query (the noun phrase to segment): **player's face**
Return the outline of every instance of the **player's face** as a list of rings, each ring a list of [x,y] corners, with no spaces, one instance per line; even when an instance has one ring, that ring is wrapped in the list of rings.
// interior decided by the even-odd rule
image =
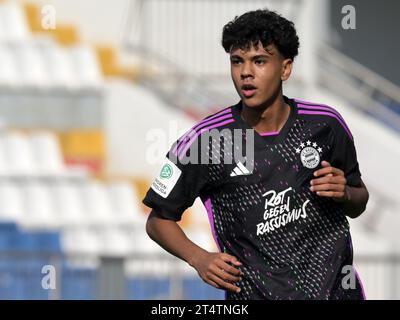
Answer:
[[[292,60],[284,58],[272,43],[267,47],[268,51],[265,50],[260,41],[258,47],[252,46],[250,50],[235,49],[230,53],[231,69],[231,74],[235,87],[243,102],[246,106],[254,108],[260,107],[271,104],[281,91],[281,83],[289,78],[292,66]]]

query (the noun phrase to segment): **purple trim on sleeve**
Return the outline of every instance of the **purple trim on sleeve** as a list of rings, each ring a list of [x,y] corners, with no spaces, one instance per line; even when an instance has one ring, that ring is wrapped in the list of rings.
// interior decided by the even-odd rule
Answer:
[[[214,224],[214,221],[212,209],[212,205],[211,198],[209,197],[202,199],[204,205],[207,211],[208,217],[210,224],[211,229],[214,240],[220,252],[222,252],[216,236]]]
[[[368,300],[366,298],[365,290],[363,284],[355,267],[353,262],[353,269],[356,275],[356,277],[361,287],[361,289],[363,297],[364,300]],[[350,234],[349,245],[351,253],[351,257],[352,256],[354,255],[353,251],[352,238]]]
[[[320,106],[315,105],[311,106],[311,105],[298,104],[298,107],[304,109],[318,110],[330,112],[334,114],[339,117],[339,118],[342,122],[341,121],[342,126],[345,126],[349,132],[351,132],[348,126],[343,118],[340,114],[339,112],[338,112],[334,109],[328,106]]]
[[[211,126],[209,126],[205,128],[203,128],[192,137],[186,144],[183,148],[182,150],[178,151],[179,153],[179,160],[181,160],[184,156],[189,147],[191,146],[198,136],[199,136],[204,133],[204,132],[214,128],[220,127],[226,124],[228,124],[235,121],[234,119],[228,119],[228,120],[221,122],[218,123]]]
[[[366,299],[365,290],[363,284],[355,267],[353,265],[353,269],[355,272],[356,277],[360,285],[362,293],[363,299],[364,300],[368,300]]]
[[[202,123],[198,125],[192,129],[188,133],[185,137],[184,142],[182,139],[182,143],[176,148],[176,155],[180,152],[191,139],[199,130],[211,124],[219,122],[219,121],[232,118],[232,114],[228,114],[206,122]]]
[[[331,117],[336,118],[341,125],[344,129],[347,134],[352,141],[353,139],[353,137],[350,131],[340,118],[335,114],[331,112],[315,111],[298,110],[299,115],[300,114],[315,115],[325,115]]]
[[[174,152],[176,156],[178,154],[177,149],[180,148],[183,143],[187,141],[187,136],[193,132],[194,131],[200,126],[205,123],[218,117],[228,113],[232,110],[231,109],[230,107],[219,112],[208,118],[204,119],[198,123],[185,133],[179,140],[176,144],[173,150],[173,154]]]

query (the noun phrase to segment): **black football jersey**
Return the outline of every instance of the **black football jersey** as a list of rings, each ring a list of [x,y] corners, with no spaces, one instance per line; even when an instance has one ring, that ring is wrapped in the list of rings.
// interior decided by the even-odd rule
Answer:
[[[224,109],[200,121],[173,144],[166,157],[165,162],[143,201],[148,206],[161,218],[179,221],[185,209],[191,206],[196,198],[200,197],[207,211],[213,236],[220,251],[236,256],[243,265],[239,268],[244,274],[241,281],[236,284],[241,288],[240,293],[226,292],[227,299],[363,299],[364,295],[361,283],[353,266],[352,243],[347,219],[342,205],[329,198],[318,196],[309,189],[313,173],[320,168],[323,160],[344,171],[348,185],[361,187],[361,177],[352,135],[342,116],[333,108],[325,105],[283,97],[290,108],[289,117],[280,132],[258,133],[241,118],[242,103]],[[209,133],[222,133],[219,139]]]

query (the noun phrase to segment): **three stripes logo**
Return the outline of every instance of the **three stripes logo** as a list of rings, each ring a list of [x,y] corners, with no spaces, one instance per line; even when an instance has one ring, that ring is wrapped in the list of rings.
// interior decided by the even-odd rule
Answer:
[[[234,168],[230,174],[231,177],[239,176],[244,175],[251,175],[252,173],[240,162],[238,162],[236,167]]]

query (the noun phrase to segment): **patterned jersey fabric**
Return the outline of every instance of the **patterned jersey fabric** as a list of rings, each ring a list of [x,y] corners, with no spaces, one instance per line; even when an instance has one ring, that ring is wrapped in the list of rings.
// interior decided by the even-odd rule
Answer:
[[[171,146],[159,176],[155,179],[143,202],[161,218],[179,221],[185,209],[191,206],[198,196],[202,199],[209,217],[212,233],[220,251],[233,255],[242,263],[240,269],[243,273],[242,281],[236,284],[241,288],[240,293],[227,292],[226,299],[363,299],[362,284],[356,276],[353,285],[346,285],[349,275],[356,274],[352,266],[353,256],[349,225],[342,205],[329,198],[318,196],[308,188],[314,172],[320,168],[323,160],[344,171],[348,185],[361,187],[361,178],[352,135],[341,115],[329,106],[283,97],[290,108],[289,117],[280,132],[258,133],[241,118],[241,102],[206,118],[197,124]]]

